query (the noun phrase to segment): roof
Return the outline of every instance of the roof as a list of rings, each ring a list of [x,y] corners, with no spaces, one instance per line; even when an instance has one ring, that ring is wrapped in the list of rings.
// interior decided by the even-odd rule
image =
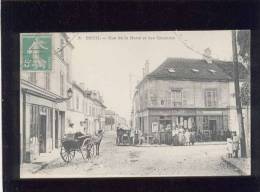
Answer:
[[[223,69],[222,70],[232,78],[234,78],[233,67],[233,62],[216,61],[215,60],[215,64],[219,67]],[[246,79],[248,75],[248,71],[245,66],[241,63],[238,63],[239,73],[239,79]]]
[[[72,82],[72,86],[76,88],[84,95],[85,92],[84,91],[76,82]]]
[[[225,81],[232,80],[232,77],[224,71],[222,67],[219,67],[220,61],[216,62],[219,64],[216,64],[214,60],[212,63],[208,63],[203,59],[198,59],[176,58],[167,58],[159,67],[152,72],[146,76],[146,78],[163,79],[167,79],[188,80],[195,80],[202,81],[200,80],[213,81]]]

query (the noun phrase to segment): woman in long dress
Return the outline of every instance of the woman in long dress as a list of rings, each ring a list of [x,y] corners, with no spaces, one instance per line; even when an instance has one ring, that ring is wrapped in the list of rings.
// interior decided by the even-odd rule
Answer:
[[[190,134],[189,130],[186,130],[184,136],[185,134],[185,145],[190,145]]]

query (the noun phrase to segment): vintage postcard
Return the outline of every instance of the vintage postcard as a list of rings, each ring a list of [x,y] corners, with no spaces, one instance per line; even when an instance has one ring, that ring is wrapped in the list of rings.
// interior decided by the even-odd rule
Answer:
[[[20,33],[20,178],[82,178],[105,177],[166,177],[215,176],[232,176],[251,175],[251,171],[250,120],[250,30],[218,30],[214,31],[174,31],[112,32],[48,33]]]

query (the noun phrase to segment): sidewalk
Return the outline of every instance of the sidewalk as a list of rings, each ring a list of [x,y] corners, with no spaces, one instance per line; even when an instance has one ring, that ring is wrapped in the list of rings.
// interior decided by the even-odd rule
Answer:
[[[43,169],[49,164],[55,161],[60,158],[60,153],[59,155],[60,150],[59,148],[54,150],[50,153],[44,153],[40,154],[40,155],[37,159],[30,163],[25,163],[21,164],[20,169],[20,177],[27,177],[31,175],[36,173],[42,169]]]
[[[179,147],[177,146],[170,145],[164,144],[150,144],[144,143],[140,145],[139,144],[135,145],[132,146],[141,147]],[[195,142],[194,145],[190,145],[190,146],[194,146],[207,145],[225,145],[226,143],[225,141],[221,141],[217,142],[218,141],[214,142]],[[130,145],[125,145],[128,146]],[[124,146],[123,144],[122,146]]]
[[[238,170],[241,174],[242,175],[251,175],[251,158],[229,158],[222,156],[221,159],[229,165]]]

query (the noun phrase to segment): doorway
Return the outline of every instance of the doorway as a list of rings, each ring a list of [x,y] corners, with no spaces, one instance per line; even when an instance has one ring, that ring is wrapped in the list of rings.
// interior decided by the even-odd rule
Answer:
[[[39,145],[40,149],[39,152],[41,153],[45,153],[46,151],[46,115],[40,115],[40,129],[39,133],[40,131],[39,138]]]
[[[216,140],[216,126],[217,128],[216,120],[209,120],[209,127],[211,134],[213,142],[214,141]]]
[[[55,148],[58,148],[58,113],[59,112],[55,111]]]

